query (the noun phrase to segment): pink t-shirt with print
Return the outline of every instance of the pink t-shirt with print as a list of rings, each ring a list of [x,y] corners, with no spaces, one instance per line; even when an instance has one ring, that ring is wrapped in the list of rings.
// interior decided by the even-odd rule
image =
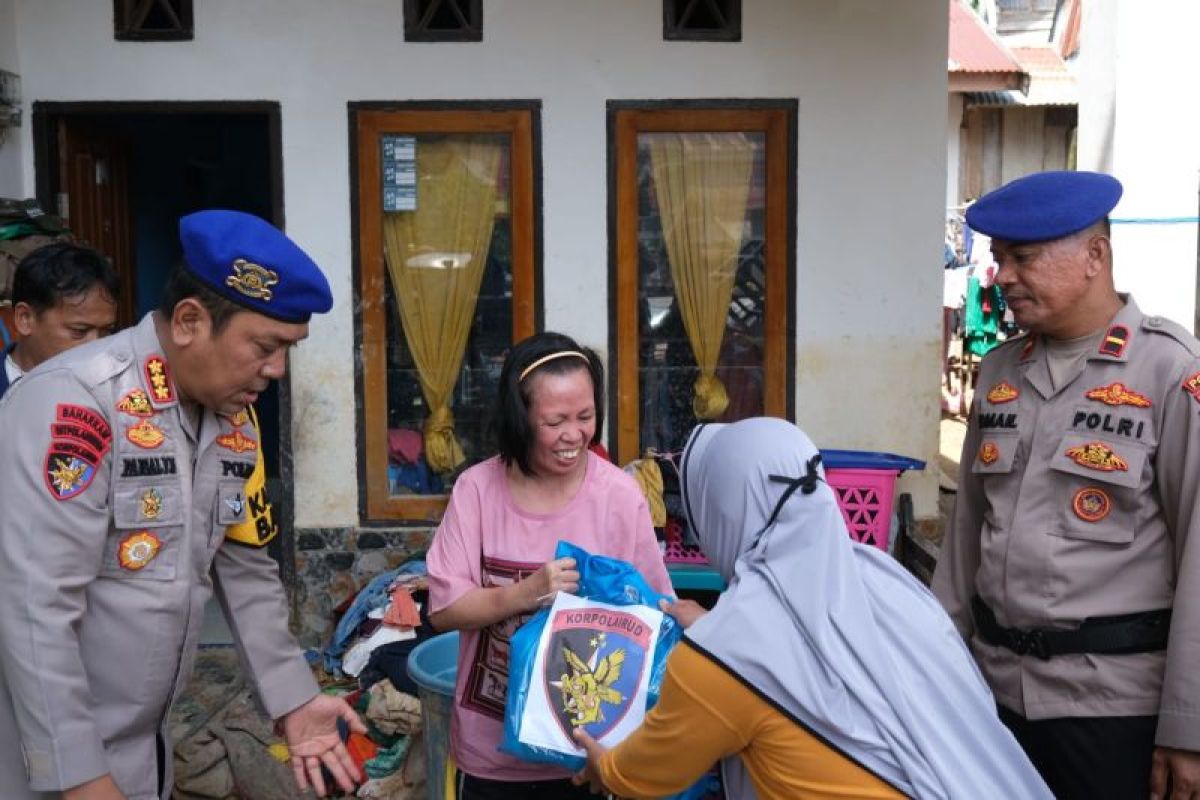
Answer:
[[[567,540],[593,553],[630,561],[653,588],[667,595],[672,593],[644,497],[634,480],[610,463],[589,452],[586,475],[575,497],[563,508],[551,514],[534,514],[517,508],[505,480],[505,468],[497,456],[468,469],[457,479],[445,514],[427,554],[430,613],[445,609],[474,588],[509,584],[534,572],[553,557],[558,540]],[[454,709],[451,724],[451,751],[458,767],[468,774],[488,779],[514,781],[554,779],[570,775],[561,769],[523,762],[499,751],[507,689],[509,637],[530,615],[520,615],[477,631],[461,631]]]

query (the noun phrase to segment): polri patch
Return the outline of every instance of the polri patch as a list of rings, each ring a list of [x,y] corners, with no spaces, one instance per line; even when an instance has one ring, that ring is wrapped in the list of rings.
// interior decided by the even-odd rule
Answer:
[[[56,422],[51,424],[51,434],[56,439],[70,439],[85,444],[98,454],[102,455],[108,451],[110,442],[104,439],[92,428],[82,424],[69,422]]]
[[[112,433],[110,425],[100,413],[87,407],[71,404],[58,404],[56,408],[56,420],[60,422],[73,423],[81,425],[91,429],[100,438],[110,443],[112,439]]]
[[[160,491],[156,488],[151,487],[144,491],[140,497],[141,505],[141,513],[143,518],[151,520],[158,518],[163,510],[163,497]]]
[[[1087,399],[1095,400],[1113,406],[1128,405],[1141,408],[1147,408],[1152,406],[1151,400],[1143,394],[1129,389],[1121,382],[1115,382],[1106,386],[1097,387],[1085,393]]]
[[[147,382],[150,387],[153,401],[158,404],[168,404],[174,401],[175,395],[167,362],[160,356],[154,355],[147,358],[144,363],[144,371]]]
[[[1076,464],[1091,469],[1107,472],[1128,470],[1128,463],[1101,441],[1092,441],[1066,450],[1065,455],[1072,459]]]
[[[137,417],[151,417],[156,413],[151,404],[148,396],[145,391],[139,388],[135,388],[122,397],[116,404],[116,408],[123,413]]]
[[[166,439],[165,433],[148,419],[143,419],[138,423],[128,428],[126,435],[126,439],[141,449],[157,449]]]
[[[1013,401],[1019,397],[1019,390],[1004,380],[989,389],[986,397],[989,402],[995,404],[1001,404]]]
[[[90,486],[97,472],[98,462],[87,459],[65,447],[65,443],[52,443],[44,461],[44,475],[47,488],[54,499],[60,501],[68,500],[81,494]]]
[[[1111,500],[1109,496],[1104,490],[1093,487],[1087,487],[1077,491],[1074,496],[1072,505],[1074,513],[1082,520],[1091,523],[1097,522],[1108,516],[1111,510]]]
[[[994,442],[988,441],[984,441],[980,446],[978,453],[978,460],[985,465],[990,465],[996,462],[1000,456],[999,448]]]
[[[1182,384],[1182,389],[1194,398],[1198,402],[1200,402],[1200,372],[1197,372],[1185,379]]]
[[[250,422],[250,417],[248,412],[245,408],[233,414],[229,415],[225,417],[232,426],[239,428]]]
[[[161,548],[161,543],[157,536],[149,531],[143,530],[129,535],[122,539],[119,546],[118,559],[121,567],[127,570],[134,571],[141,570],[155,558]]]
[[[236,453],[241,453],[258,449],[258,444],[256,440],[247,437],[239,430],[235,430],[234,432],[216,437],[217,444]]]

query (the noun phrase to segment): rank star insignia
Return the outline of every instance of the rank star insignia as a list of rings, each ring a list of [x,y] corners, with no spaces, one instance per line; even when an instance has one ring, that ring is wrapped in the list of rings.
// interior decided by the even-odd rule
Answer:
[[[1098,488],[1089,487],[1081,489],[1074,495],[1072,507],[1075,514],[1082,520],[1093,523],[1104,519],[1111,511],[1111,501],[1107,493]]]
[[[1128,463],[1116,454],[1113,450],[1103,443],[1096,441],[1070,448],[1064,454],[1081,466],[1100,471],[1128,471]]]
[[[216,437],[217,444],[236,453],[241,453],[258,449],[258,445],[257,441],[249,438],[242,434],[240,430],[235,430],[234,432]]]
[[[1111,406],[1129,405],[1142,408],[1151,407],[1152,403],[1149,398],[1137,392],[1128,389],[1123,383],[1116,382],[1106,386],[1094,388],[1085,394],[1086,398],[1099,401]]]
[[[161,515],[163,499],[161,493],[155,488],[149,488],[141,496],[142,516],[147,519],[156,519]]]
[[[1003,381],[990,388],[986,396],[987,400],[994,404],[1000,404],[1009,402],[1016,399],[1019,395],[1019,390],[1007,382]]]
[[[155,412],[145,391],[141,389],[134,389],[126,394],[116,405],[117,409],[126,414],[137,417],[148,417],[153,416]]]
[[[153,396],[153,400],[158,403],[171,403],[174,399],[174,392],[167,364],[163,358],[156,355],[148,358],[144,365],[144,371]]]
[[[122,540],[119,547],[118,559],[122,568],[133,571],[140,570],[152,561],[159,551],[161,543],[158,537],[148,531],[142,531],[128,535]]]
[[[160,446],[166,438],[163,431],[147,419],[143,419],[137,424],[130,427],[126,433],[126,437],[130,442],[143,449],[154,449]]]
[[[999,449],[995,443],[988,441],[981,444],[978,453],[978,458],[982,464],[989,465],[994,463],[999,459],[1000,455]]]
[[[237,259],[231,264],[235,273],[227,277],[225,283],[247,297],[270,302],[273,296],[272,287],[279,283],[279,277],[277,273],[260,265],[244,259]]]

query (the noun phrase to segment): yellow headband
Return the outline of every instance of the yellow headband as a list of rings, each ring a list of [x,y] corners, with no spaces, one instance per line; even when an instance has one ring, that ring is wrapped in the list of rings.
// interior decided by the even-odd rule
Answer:
[[[590,363],[588,358],[584,353],[577,351],[561,351],[544,356],[527,366],[520,374],[518,378],[518,383],[522,382],[530,373],[538,367],[548,362],[564,357],[576,357]]]

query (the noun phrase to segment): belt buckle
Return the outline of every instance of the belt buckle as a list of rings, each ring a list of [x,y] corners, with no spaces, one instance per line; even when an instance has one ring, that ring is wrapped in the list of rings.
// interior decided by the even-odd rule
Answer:
[[[1013,638],[1014,650],[1021,655],[1031,655],[1043,660],[1048,660],[1050,655],[1044,631],[1040,630],[1030,631],[1013,631]]]

